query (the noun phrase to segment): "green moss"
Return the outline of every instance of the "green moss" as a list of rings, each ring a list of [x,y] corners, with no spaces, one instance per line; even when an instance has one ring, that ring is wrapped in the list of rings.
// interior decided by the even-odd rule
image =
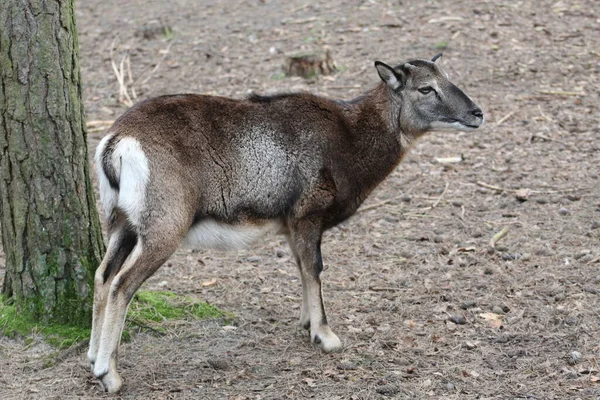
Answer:
[[[38,324],[28,314],[18,312],[17,307],[0,297],[0,333],[8,337],[23,336],[29,341],[31,336],[41,335],[50,344],[60,348],[66,348],[81,341],[89,338],[90,330],[84,327],[53,324]]]
[[[181,296],[168,292],[139,291],[135,296],[129,308],[127,320],[128,324],[161,333],[165,333],[170,321],[181,320],[221,319],[225,322],[230,322],[234,315],[222,311],[211,305],[189,296]],[[0,295],[0,334],[9,337],[22,336],[29,342],[33,336],[41,335],[46,342],[58,348],[67,348],[83,340],[89,339],[90,329],[84,326],[53,324],[41,324],[34,321],[30,314],[18,311],[16,307],[11,300],[6,300]],[[122,340],[127,341],[132,337],[131,329],[125,329],[122,336]]]
[[[135,296],[133,301],[130,306],[128,315],[132,320],[155,322],[164,322],[170,320],[183,320],[181,319],[193,320],[231,318],[228,314],[211,305],[188,296],[179,296],[169,292],[139,291]]]
[[[433,45],[436,50],[445,50],[448,46],[448,42],[446,41],[441,41]]]

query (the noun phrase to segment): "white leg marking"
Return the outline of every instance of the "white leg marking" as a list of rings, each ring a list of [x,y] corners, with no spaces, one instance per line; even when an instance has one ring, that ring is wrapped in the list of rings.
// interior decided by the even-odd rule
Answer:
[[[107,266],[108,260],[119,250],[117,247],[120,241],[121,231],[116,231],[110,237],[106,253],[101,265],[97,268],[94,283],[94,297],[93,312],[92,329],[90,339],[90,345],[87,356],[90,363],[95,363],[97,355],[104,316],[106,303],[106,298],[109,287],[109,283],[104,281],[104,272]]]
[[[317,282],[311,277],[306,277],[309,305],[308,303],[308,308],[310,316],[310,329],[312,341],[317,344],[326,353],[338,351],[342,348],[342,343],[336,334],[334,334],[327,324],[323,324],[324,319],[322,301],[322,292]]]
[[[113,154],[113,164],[119,178],[119,183],[118,206],[124,210],[129,220],[133,225],[138,227],[141,225],[142,215],[145,209],[146,190],[150,172],[147,158],[140,144],[136,139],[128,137],[123,137],[115,147]]]
[[[116,368],[116,354],[125,320],[128,304],[122,296],[113,293],[118,284],[119,275],[117,275],[113,281],[107,295],[107,302],[97,356],[93,371],[94,375],[102,380],[105,390],[111,393],[117,392],[120,388],[122,382]],[[142,252],[142,241],[138,242],[122,267],[121,271],[125,271],[136,262]]]
[[[301,272],[302,289],[303,295],[301,312],[300,317],[300,326],[305,329],[309,329],[311,324],[310,317],[309,307],[308,292],[307,283],[305,278]]]

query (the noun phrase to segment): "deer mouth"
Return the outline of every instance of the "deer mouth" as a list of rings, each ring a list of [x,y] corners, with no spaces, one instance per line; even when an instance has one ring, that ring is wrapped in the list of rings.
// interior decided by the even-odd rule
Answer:
[[[459,125],[463,128],[470,130],[478,129],[483,123],[483,118],[475,123],[471,122],[471,121],[468,123],[463,120],[452,118],[447,118],[441,121],[454,125]]]

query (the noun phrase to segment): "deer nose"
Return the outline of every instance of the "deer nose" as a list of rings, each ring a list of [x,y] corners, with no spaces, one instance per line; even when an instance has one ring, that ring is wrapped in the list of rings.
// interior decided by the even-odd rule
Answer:
[[[474,116],[478,118],[483,118],[483,113],[481,109],[477,108],[471,112],[473,116]]]

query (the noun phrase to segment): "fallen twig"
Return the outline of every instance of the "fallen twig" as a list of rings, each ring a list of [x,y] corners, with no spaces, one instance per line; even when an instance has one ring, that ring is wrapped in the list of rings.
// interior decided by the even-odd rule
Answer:
[[[576,92],[568,91],[548,90],[538,90],[538,93],[543,94],[549,95],[568,96],[585,96],[585,92]]]
[[[530,190],[530,194],[553,194],[578,191],[585,189],[579,188],[568,188],[570,189],[548,190]],[[476,181],[476,185],[489,189],[501,192],[514,193],[518,191],[513,189],[508,189],[497,186],[492,185],[481,181]]]
[[[146,329],[155,333],[161,336],[165,336],[165,332],[158,330],[139,320],[135,318],[128,318],[128,322],[139,327],[139,328]]]
[[[449,183],[447,182],[444,189],[441,194],[434,203],[431,207],[431,209],[435,208],[439,203],[443,197],[447,190],[449,186]]]
[[[551,138],[547,136],[540,134],[532,134],[529,140],[531,141],[536,138],[547,141],[559,143],[567,147],[569,147],[575,150],[579,150],[578,149],[570,144],[560,140]]]
[[[511,111],[506,115],[496,122],[496,125],[500,125],[501,124],[510,118],[516,111]]]
[[[128,55],[124,56],[120,63],[118,68],[114,60],[113,54],[114,50],[114,44],[117,38],[114,39],[110,49],[110,54],[111,66],[116,77],[119,85],[119,102],[129,107],[133,106],[133,101],[129,95],[125,81],[125,73],[124,68],[125,60],[129,57]]]
[[[383,292],[387,291],[392,292],[399,291],[403,290],[401,288],[387,287],[369,287],[369,290],[377,292]]]
[[[317,21],[321,19],[321,18],[312,16],[308,18],[291,20],[283,21],[282,22],[283,25],[290,24],[303,24]]]
[[[550,122],[554,122],[551,118],[545,115],[542,110],[541,105],[538,104],[538,109],[542,118]]]
[[[505,226],[504,228],[493,236],[490,241],[490,245],[493,249],[497,243],[498,242],[507,235],[510,229],[510,226]]]
[[[162,57],[149,73],[147,77],[140,82],[141,76],[134,82],[133,82],[132,86],[138,84],[138,82],[141,84],[146,84],[151,78],[153,74],[157,71],[161,64],[166,58],[169,55],[170,51],[171,43],[169,43],[166,49],[161,51],[163,55]]]
[[[497,186],[491,185],[481,181],[479,181],[475,183],[477,184],[477,185],[485,188],[501,192],[507,191],[505,192],[513,192],[513,190],[507,189],[502,188]]]
[[[366,206],[361,208],[356,212],[357,214],[363,212],[371,210],[382,206],[389,203],[402,197],[404,195],[400,195],[395,197],[384,200],[377,203]]]
[[[79,353],[86,348],[89,344],[89,340],[85,339],[58,353],[49,363],[45,363],[44,366],[45,368],[49,368],[54,366],[64,361],[68,358]]]

